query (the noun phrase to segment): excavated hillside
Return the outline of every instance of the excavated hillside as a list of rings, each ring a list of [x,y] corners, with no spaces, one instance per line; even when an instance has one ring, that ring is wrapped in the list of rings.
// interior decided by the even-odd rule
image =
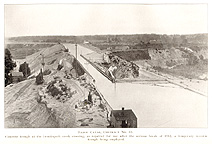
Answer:
[[[191,48],[187,47],[170,47],[172,48],[158,49],[156,48],[148,49],[148,54],[150,58],[148,59],[144,59],[136,60],[135,63],[142,66],[144,68],[148,70],[151,69],[167,74],[169,74],[175,77],[182,77],[192,79],[207,79],[207,68],[208,64],[207,63],[208,59],[207,52],[208,54],[207,48],[202,48],[198,50],[195,50]]]
[[[186,53],[180,50],[173,47],[169,49],[160,50],[156,49],[149,49],[148,52],[151,58],[152,59],[148,62],[153,66],[159,66],[163,68],[165,68],[173,66],[179,64],[177,65],[182,64],[184,64],[182,63],[186,64],[187,59],[182,56],[186,54]]]
[[[27,80],[17,83],[9,85],[5,88],[5,97],[4,101],[5,111],[5,128],[57,128],[88,127],[107,127],[108,124],[107,117],[108,112],[101,100],[100,94],[95,90],[95,87],[92,83],[92,78],[86,74],[84,70],[75,58],[67,52],[64,46],[60,44],[58,44],[40,51],[29,56],[27,56],[26,61],[28,63],[32,73]],[[38,85],[35,78],[43,67],[42,62],[45,62],[43,73],[44,83]],[[88,101],[88,93],[91,92],[93,100],[92,102]]]

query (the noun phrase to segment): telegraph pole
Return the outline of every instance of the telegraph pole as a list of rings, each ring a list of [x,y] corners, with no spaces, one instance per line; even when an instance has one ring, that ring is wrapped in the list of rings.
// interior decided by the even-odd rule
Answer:
[[[44,70],[45,63],[44,60],[44,55],[43,54],[39,54],[42,56],[42,63],[41,63],[43,67],[43,72]]]
[[[75,44],[76,52],[76,60],[77,58],[77,43]]]
[[[27,62],[26,64],[27,56],[27,48],[25,51],[25,60],[26,58],[25,63],[25,76],[27,79]],[[28,44],[25,46],[28,47]]]

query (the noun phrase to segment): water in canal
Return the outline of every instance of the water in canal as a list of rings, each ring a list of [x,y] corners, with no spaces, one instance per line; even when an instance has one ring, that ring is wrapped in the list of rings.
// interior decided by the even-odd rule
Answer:
[[[84,59],[79,54],[85,55],[94,51],[84,47],[78,45],[77,50],[77,58],[87,71],[92,75],[95,80],[95,84],[97,88],[102,94],[113,109],[121,109],[123,106],[126,109],[132,109],[136,115],[138,120],[138,127],[148,127],[152,128],[157,127],[195,127],[207,127],[207,97],[200,95],[177,86],[169,83],[164,83],[160,84],[154,83],[115,83],[115,84],[110,81],[105,77]],[[76,54],[75,45],[71,44],[64,44],[70,51],[75,57]]]

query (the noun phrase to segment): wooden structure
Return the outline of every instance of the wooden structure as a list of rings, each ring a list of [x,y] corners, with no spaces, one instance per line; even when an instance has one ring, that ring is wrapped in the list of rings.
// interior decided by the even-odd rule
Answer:
[[[12,82],[16,83],[21,81],[24,80],[23,73],[21,72],[13,72],[11,73],[12,77]]]
[[[36,76],[36,84],[38,85],[43,83],[44,82],[42,69],[40,69],[40,73]]]
[[[125,111],[123,107],[122,110],[113,110],[111,111],[110,120],[110,126],[107,127],[114,128],[137,128],[137,118],[134,113],[131,109],[126,110]]]

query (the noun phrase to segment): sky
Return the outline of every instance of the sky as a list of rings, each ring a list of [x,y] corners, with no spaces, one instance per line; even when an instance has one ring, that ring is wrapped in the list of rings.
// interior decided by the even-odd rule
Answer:
[[[28,4],[28,5],[4,5],[5,15],[5,37],[43,35],[89,35],[112,34],[141,34],[146,33],[169,34],[184,34],[203,33],[207,33],[207,4],[165,4],[155,5],[127,4],[45,4],[32,5]]]

